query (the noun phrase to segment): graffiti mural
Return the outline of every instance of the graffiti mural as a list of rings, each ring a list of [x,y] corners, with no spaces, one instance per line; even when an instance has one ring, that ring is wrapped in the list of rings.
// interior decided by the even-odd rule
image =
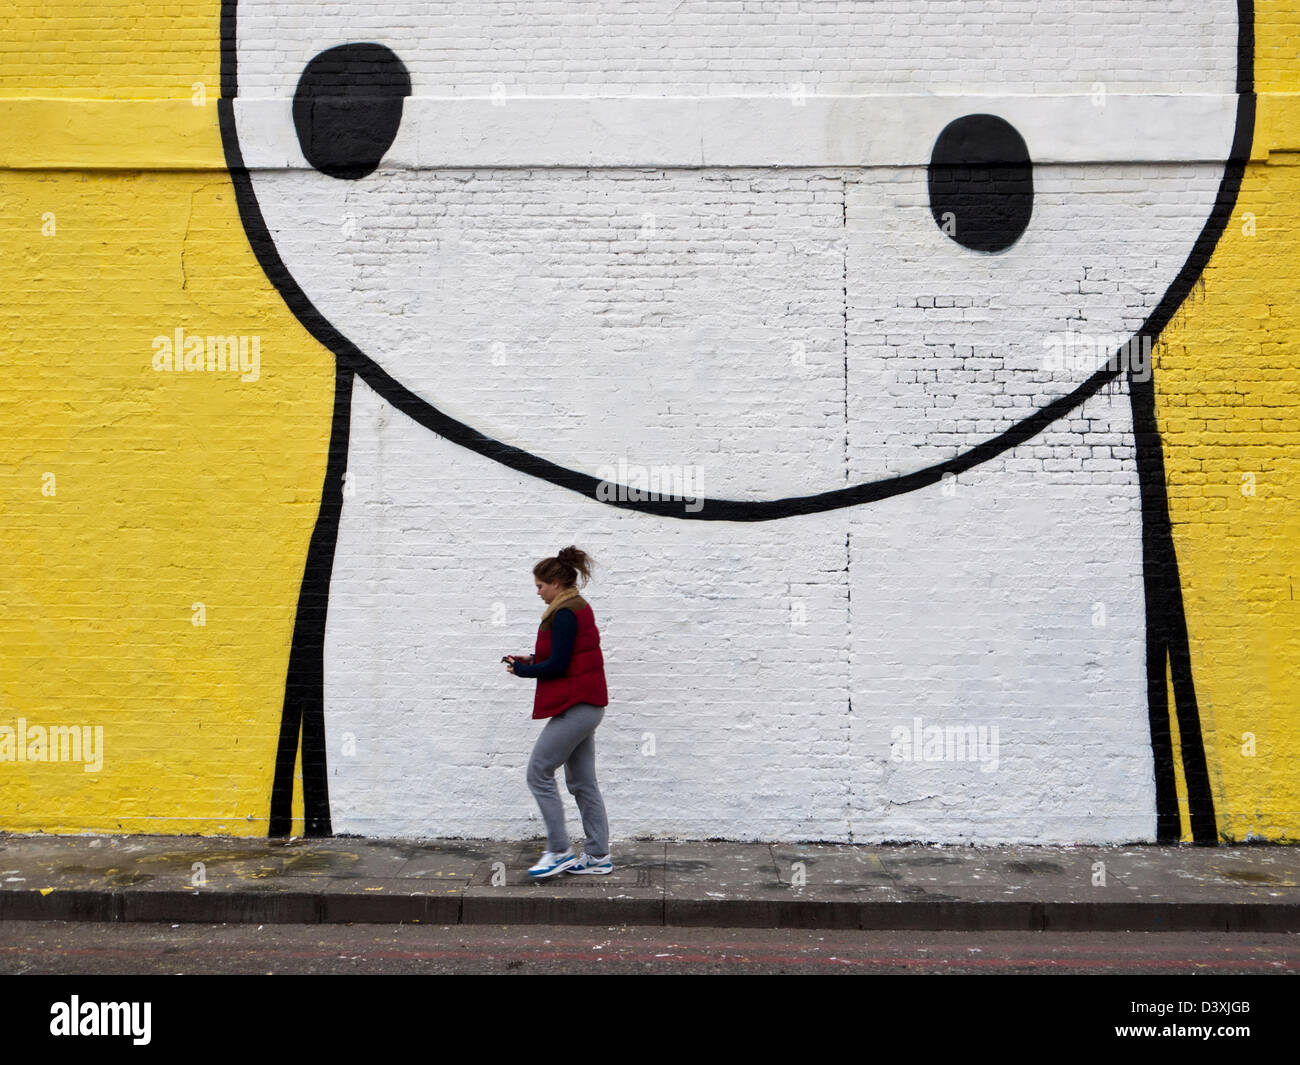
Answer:
[[[0,467],[0,831],[535,839],[542,827],[525,781],[533,687],[500,664],[533,648],[540,611],[531,566],[568,543],[587,550],[610,695],[597,767],[617,838],[1063,843],[1294,841],[1300,821],[1296,568],[1300,550],[1297,375],[1300,110],[1294,3],[1094,0],[1068,5],[962,0],[539,0],[487,7],[450,0],[360,1],[312,11],[271,0],[182,0],[165,15],[137,0],[58,0],[13,12],[0,83],[0,336],[8,369],[0,416],[9,456]]]
[[[579,4],[588,18],[563,23],[539,3],[477,28],[449,4],[343,4],[300,21],[278,0],[226,0],[222,17],[221,134],[244,228],[264,271],[300,322],[337,360],[330,456],[298,601],[271,803],[270,833],[289,832],[295,769],[301,764],[307,834],[490,833],[500,822],[497,705],[526,697],[482,670],[502,652],[455,618],[561,543],[584,544],[620,578],[590,591],[612,646],[610,721],[659,734],[656,759],[625,758],[638,789],[618,804],[638,830],[741,837],[1118,841],[1179,838],[1178,780],[1196,841],[1218,839],[1154,405],[1160,337],[1191,293],[1232,214],[1255,126],[1250,4],[1196,4],[1196,34],[1169,32],[1183,8],[1159,2],[1077,6],[1023,22],[1002,4],[852,4],[822,25],[818,5],[690,5],[697,19],[638,22],[614,4]],[[952,23],[938,63],[918,62],[914,15],[927,25],[938,9]]]

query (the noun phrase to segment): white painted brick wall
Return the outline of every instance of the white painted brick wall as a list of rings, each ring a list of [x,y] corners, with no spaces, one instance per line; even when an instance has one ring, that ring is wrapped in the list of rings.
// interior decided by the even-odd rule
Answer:
[[[585,473],[619,461],[700,466],[706,495],[752,501],[810,494],[922,469],[993,437],[1088,376],[1043,371],[1044,337],[1069,332],[1128,334],[1144,321],[1182,265],[1215,199],[1232,125],[1172,123],[1179,94],[1232,93],[1236,4],[1172,3],[413,3],[393,4],[239,4],[240,128],[246,158],[287,162],[254,170],[253,185],[280,256],[316,307],[402,385],[479,431]],[[1152,764],[1146,714],[1140,520],[1129,397],[1122,381],[1022,445],[959,478],[952,496],[937,486],[868,505],[770,522],[681,521],[611,508],[501,466],[425,431],[359,382],[326,645],[330,786],[336,832],[524,837],[540,830],[522,773],[533,738],[532,684],[503,675],[500,654],[530,651],[539,611],[529,567],[572,541],[602,564],[588,593],[604,638],[612,702],[596,739],[613,836],[1107,842],[1153,837]],[[1174,96],[1147,109],[1153,132],[1189,147],[1167,159],[1038,165],[1031,227],[1006,253],[976,254],[945,237],[931,217],[923,162],[898,139],[872,167],[543,167],[437,167],[435,142],[355,183],[315,174],[298,155],[287,107],[302,66],[323,47],[368,39],[388,44],[410,69],[415,97],[486,95],[498,84],[528,95],[698,97],[789,92],[877,94],[880,109],[913,107],[902,94],[973,94],[1076,94],[1081,116],[1093,90]],[[891,731],[924,723],[999,727],[999,766],[891,760]],[[1046,117],[1026,129],[1028,144],[1072,141]],[[918,125],[915,145],[932,145],[937,130]],[[356,756],[339,753],[341,735],[356,737]],[[505,604],[506,625],[492,625],[492,603]]]

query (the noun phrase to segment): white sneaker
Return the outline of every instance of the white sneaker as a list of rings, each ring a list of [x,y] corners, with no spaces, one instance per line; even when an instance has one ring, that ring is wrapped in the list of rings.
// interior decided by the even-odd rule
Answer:
[[[571,874],[610,874],[613,868],[609,855],[594,857],[586,853],[566,870]]]
[[[529,876],[535,879],[547,878],[567,869],[576,863],[578,859],[571,847],[564,852],[557,852],[545,851],[537,863],[528,870]]]

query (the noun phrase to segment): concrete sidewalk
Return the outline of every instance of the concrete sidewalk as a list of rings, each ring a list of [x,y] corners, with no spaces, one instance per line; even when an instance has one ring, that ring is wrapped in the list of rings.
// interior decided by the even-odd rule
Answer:
[[[535,883],[525,872],[543,850],[543,841],[371,840],[348,838],[273,840],[224,837],[0,835],[0,919],[258,923],[615,924],[942,930],[1221,931],[1300,932],[1300,847],[1261,845],[1214,848],[1167,846],[991,847],[635,841],[613,841],[614,872],[606,876],[561,875]]]

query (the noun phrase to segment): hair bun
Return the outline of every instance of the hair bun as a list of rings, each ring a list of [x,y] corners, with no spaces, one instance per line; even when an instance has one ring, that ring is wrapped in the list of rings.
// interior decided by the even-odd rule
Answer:
[[[559,550],[556,556],[542,560],[535,565],[533,571],[535,577],[546,582],[558,581],[565,586],[572,586],[580,575],[584,584],[590,579],[590,574],[594,561],[582,550],[572,544]]]

